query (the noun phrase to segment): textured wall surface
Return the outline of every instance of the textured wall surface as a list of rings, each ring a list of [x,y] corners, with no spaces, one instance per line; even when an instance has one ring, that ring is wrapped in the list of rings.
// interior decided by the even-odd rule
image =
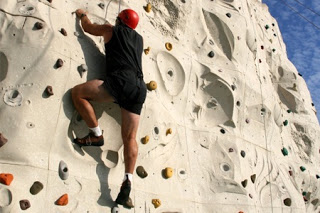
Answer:
[[[253,212],[316,212],[320,211],[319,168],[320,128],[306,83],[286,56],[286,48],[276,21],[270,16],[267,6],[260,1],[252,0],[155,0],[143,1],[121,0],[120,9],[131,8],[139,12],[140,20],[137,30],[144,38],[144,49],[150,48],[143,55],[143,70],[146,83],[152,80],[158,82],[157,90],[149,91],[142,111],[137,140],[139,144],[139,154],[136,166],[142,166],[149,175],[143,179],[135,173],[131,197],[136,207],[130,210],[120,207],[121,212]],[[72,143],[73,136],[82,137],[88,133],[87,127],[75,111],[71,101],[70,90],[73,86],[92,79],[105,77],[104,47],[102,38],[91,36],[83,32],[73,12],[78,8],[86,9],[91,20],[96,23],[114,22],[119,10],[119,1],[105,0],[51,0],[0,0],[0,194],[0,212],[20,212],[27,207],[26,212],[110,212],[121,184],[124,170],[123,149],[120,133],[120,108],[114,104],[93,104],[106,141],[105,146],[80,148]],[[58,206],[56,201],[64,194],[68,194],[68,205]],[[168,167],[174,170],[171,178],[164,178],[163,171]],[[159,199],[162,204],[158,207],[154,206],[151,199]],[[142,143],[145,136],[151,138],[147,144]],[[146,13],[147,2],[151,4],[151,11]],[[165,43],[173,45],[171,51],[166,48]],[[53,96],[45,89],[51,85]]]

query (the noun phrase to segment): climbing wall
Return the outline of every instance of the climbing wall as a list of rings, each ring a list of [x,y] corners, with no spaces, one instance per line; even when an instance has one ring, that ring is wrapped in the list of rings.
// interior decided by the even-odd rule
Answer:
[[[124,169],[123,147],[120,132],[121,119],[119,107],[115,104],[93,104],[100,125],[104,131],[105,145],[101,147],[80,147],[72,143],[74,136],[83,137],[88,133],[88,129],[72,104],[70,90],[76,85],[92,79],[104,78],[104,39],[84,33],[74,12],[78,7],[87,10],[89,19],[96,24],[114,23],[119,9],[132,8],[138,12],[140,20],[137,30],[144,38],[143,69],[145,81],[150,89],[143,108],[137,137],[139,152],[131,195],[135,208],[131,209],[118,208],[122,212],[200,212],[245,212],[316,212],[320,211],[319,170],[320,128],[306,83],[287,57],[286,50],[276,20],[271,17],[265,4],[256,0],[156,0],[142,1],[124,0],[120,1],[104,0],[0,0],[0,212],[111,212],[122,181]]]

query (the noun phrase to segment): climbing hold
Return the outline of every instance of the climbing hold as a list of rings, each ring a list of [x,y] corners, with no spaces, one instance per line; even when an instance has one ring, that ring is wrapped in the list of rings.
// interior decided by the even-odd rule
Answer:
[[[43,23],[39,22],[36,22],[35,24],[35,28],[38,29],[42,29],[44,27]]]
[[[52,0],[46,0],[50,3],[52,3]]]
[[[240,153],[243,158],[244,158],[246,154],[245,151],[242,150]]]
[[[320,177],[320,175],[317,174],[316,177],[318,180]]]
[[[106,8],[105,7],[105,4],[103,3],[99,3],[98,6],[102,9]]]
[[[214,57],[214,52],[212,51],[211,50],[208,54],[209,57],[212,58]]]
[[[154,206],[154,208],[158,208],[161,204],[161,201],[158,199],[152,199],[152,203]]]
[[[0,133],[0,148],[6,143],[7,143],[8,140],[3,136],[4,135]]]
[[[229,148],[229,152],[234,152],[234,149],[233,148]]]
[[[150,138],[147,134],[146,136],[142,138],[142,142],[143,144],[147,144],[149,141]]]
[[[300,170],[303,172],[307,169],[303,166],[300,166]]]
[[[151,12],[152,6],[149,2],[144,8],[146,12],[149,12],[147,13]]]
[[[272,26],[275,26],[274,22],[273,24],[272,22]]]
[[[262,61],[263,60],[259,59],[259,63],[262,63]]]
[[[304,196],[308,195],[307,194],[307,192],[303,191],[302,194]]]
[[[166,179],[167,177],[167,179],[172,177],[173,175],[173,169],[169,167],[167,167],[163,170],[163,174]]]
[[[30,189],[30,193],[33,195],[35,195],[39,193],[43,188],[44,187],[42,183],[38,181],[37,181],[35,182],[34,182]]]
[[[136,169],[136,173],[137,173],[139,177],[144,178],[148,176],[148,174],[142,166],[138,166]]]
[[[311,103],[312,106],[314,106],[314,103]]]
[[[306,203],[308,200],[304,195],[303,198]]]
[[[80,73],[80,77],[82,78],[84,72],[88,71],[88,66],[85,64],[81,64],[78,68],[78,72]]]
[[[68,178],[69,174],[68,168],[66,163],[64,161],[60,161],[59,166],[59,175],[62,180],[66,180]]]
[[[67,33],[65,29],[63,28],[62,27],[60,31],[62,35],[63,34],[65,36],[67,36]]]
[[[302,74],[300,73],[297,74],[302,77]]]
[[[289,175],[292,176],[293,174],[293,173],[290,169],[289,171]]]
[[[25,200],[27,199],[23,200],[20,200],[19,204],[20,202],[20,208],[23,210],[25,210],[31,207],[31,205],[29,201],[30,200]]]
[[[167,42],[166,44],[165,42],[165,46],[168,51],[171,51],[173,47],[171,43]]]
[[[148,55],[151,49],[149,46],[148,48],[144,49],[144,53],[147,55]]]
[[[166,132],[166,136],[170,134],[172,134],[172,129],[170,128],[168,128]]]
[[[291,199],[290,198],[286,198],[284,201],[284,204],[287,206],[291,206]]]
[[[273,52],[277,51],[275,50],[277,49],[272,49]]]
[[[52,86],[47,86],[45,92],[46,90],[46,94],[49,96],[50,96],[54,95]]]
[[[245,179],[245,180],[241,182],[241,185],[245,188],[247,185],[247,179]]]
[[[231,85],[232,90],[234,91],[236,88],[236,86],[235,85]]]
[[[285,147],[281,149],[283,155],[286,156],[288,155],[288,151]]]
[[[244,121],[247,123],[250,123],[250,120],[248,118]]]
[[[231,15],[232,14],[228,13],[225,15],[229,18],[231,18]]]
[[[251,175],[251,179],[252,183],[255,183],[256,178],[256,174],[252,174],[254,175]]]
[[[272,34],[276,37],[278,35],[274,34]]]
[[[287,113],[291,113],[292,112],[289,108],[287,111]]]
[[[264,48],[263,44],[261,47],[262,51]]]
[[[252,200],[253,196],[250,194],[249,195],[249,196]]]
[[[267,25],[266,24],[265,29],[269,29],[269,25]]]
[[[236,104],[238,106],[242,105],[241,104],[240,101],[237,101]]]
[[[68,204],[68,194],[64,194],[54,203],[57,205],[64,206]]]
[[[21,93],[16,89],[9,89],[11,90],[7,90],[4,95],[4,102],[8,105],[13,107],[20,106],[21,106],[21,105],[23,98]]]
[[[119,207],[116,206],[112,208],[111,213],[120,213],[120,211]]]
[[[13,180],[13,175],[9,173],[1,173],[0,176],[0,183],[4,184],[5,185],[10,186],[10,185]]]
[[[320,199],[315,199],[312,201],[310,202],[315,206],[318,204],[319,200]]]
[[[157,83],[154,81],[150,81],[147,85],[148,90],[150,90],[151,91],[156,89],[157,87]]]
[[[220,129],[220,132],[223,134],[225,134],[225,130],[224,129]]]
[[[56,67],[59,68],[63,66],[63,64],[64,64],[62,59],[58,59],[56,63]]]

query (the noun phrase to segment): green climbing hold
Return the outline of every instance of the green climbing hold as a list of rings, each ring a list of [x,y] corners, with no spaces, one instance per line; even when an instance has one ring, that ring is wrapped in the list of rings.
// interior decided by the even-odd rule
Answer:
[[[291,199],[290,198],[286,198],[284,201],[284,204],[287,206],[291,206]]]
[[[287,113],[291,113],[292,112],[289,108],[287,111]]]
[[[242,150],[240,153],[243,158],[244,158],[246,154],[245,151]]]
[[[303,172],[307,169],[303,166],[300,166],[300,170]]]
[[[283,122],[284,126],[287,126],[288,124],[288,120],[286,120]]]
[[[148,174],[142,166],[138,166],[136,169],[136,171],[139,177],[144,178],[148,176]]]
[[[302,194],[304,196],[308,195],[307,194],[307,192],[303,191]]]
[[[288,155],[288,150],[284,147],[285,148],[281,149],[283,155],[286,156]]]
[[[269,29],[269,25],[267,25],[266,24],[265,29]]]
[[[38,181],[37,181],[35,182],[34,182],[30,189],[30,193],[33,195],[35,195],[39,193],[43,188],[44,187],[42,183]]]

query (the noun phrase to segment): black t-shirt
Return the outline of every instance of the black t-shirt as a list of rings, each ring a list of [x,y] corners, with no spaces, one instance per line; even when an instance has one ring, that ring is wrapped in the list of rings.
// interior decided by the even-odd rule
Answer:
[[[106,63],[107,75],[114,74],[115,71],[126,70],[130,69],[136,71],[138,76],[142,77],[142,69],[141,60],[143,49],[143,40],[142,36],[132,29],[124,25],[118,25],[113,27],[113,34],[111,40],[107,43],[105,45],[106,59]]]

